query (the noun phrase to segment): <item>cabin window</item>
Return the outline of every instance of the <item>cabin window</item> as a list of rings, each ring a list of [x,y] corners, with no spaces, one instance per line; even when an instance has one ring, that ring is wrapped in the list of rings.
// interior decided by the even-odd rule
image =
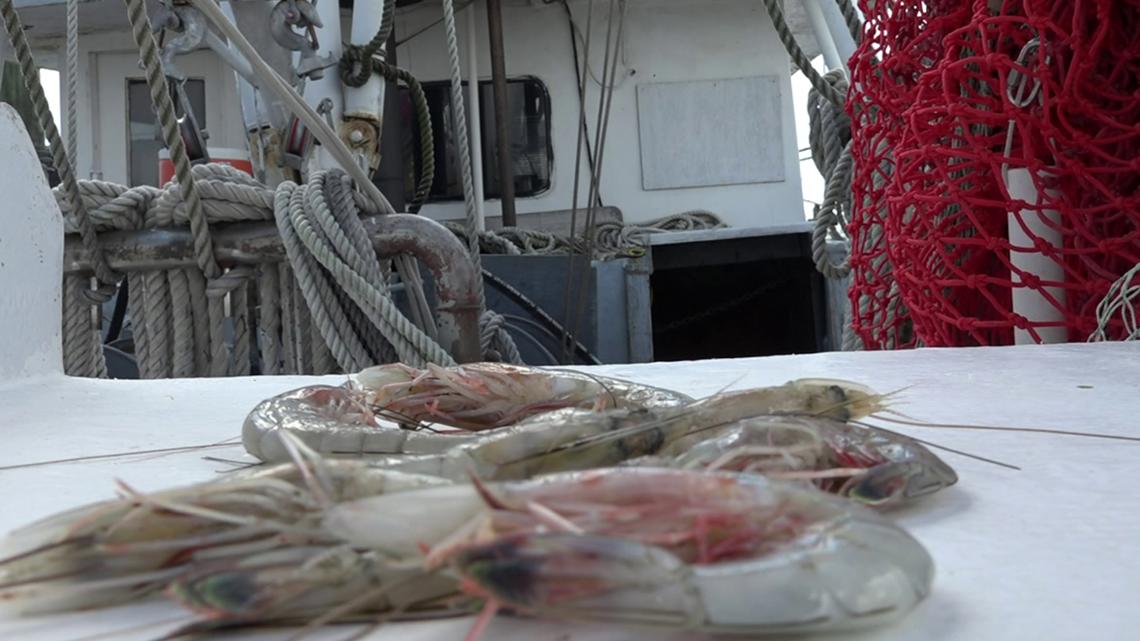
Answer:
[[[159,133],[147,83],[142,79],[129,79],[127,83],[128,125],[129,146],[128,151],[129,174],[128,179],[131,186],[146,185],[159,186],[159,151],[164,147]],[[206,119],[206,99],[205,82],[201,79],[189,79],[185,82],[184,87],[200,127],[205,130],[208,126]]]
[[[553,153],[551,143],[551,102],[546,86],[536,77],[509,79],[507,83],[509,125],[515,192],[516,197],[536,196],[550,188]],[[429,201],[463,200],[462,174],[452,122],[450,82],[445,81],[423,83],[431,116],[434,139],[435,171],[433,185]],[[483,188],[486,199],[500,197],[498,159],[492,81],[479,81],[479,89],[483,168]],[[404,121],[404,156],[407,169],[406,192],[409,196],[413,193],[423,160],[419,142],[419,131],[410,95],[406,88],[400,88],[401,117]]]

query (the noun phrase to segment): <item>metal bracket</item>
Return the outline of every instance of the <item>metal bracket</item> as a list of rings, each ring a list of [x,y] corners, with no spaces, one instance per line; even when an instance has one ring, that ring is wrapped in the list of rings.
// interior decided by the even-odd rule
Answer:
[[[168,29],[178,34],[164,43],[159,57],[174,100],[180,133],[192,164],[201,164],[209,162],[207,147],[208,133],[200,127],[184,88],[188,76],[177,67],[175,60],[176,56],[196,51],[204,44],[207,32],[205,17],[193,7],[159,5],[153,24],[154,31],[161,32]],[[156,123],[156,130],[161,141],[160,123]]]
[[[299,78],[309,78],[318,79],[323,77],[325,69],[338,63],[331,53],[323,58],[317,54],[319,43],[316,32],[323,24],[312,3],[307,0],[282,0],[271,10],[269,30],[275,42],[287,50],[300,52],[300,60],[295,68],[295,72]],[[304,33],[295,32],[294,28],[302,29]]]

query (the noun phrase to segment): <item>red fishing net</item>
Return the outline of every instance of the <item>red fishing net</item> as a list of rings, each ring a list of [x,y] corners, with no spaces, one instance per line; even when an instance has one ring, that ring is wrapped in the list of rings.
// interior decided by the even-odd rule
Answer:
[[[1034,340],[1084,341],[1097,326],[1096,307],[1119,277],[1140,261],[1140,14],[1140,2],[1115,0],[1046,0],[904,1],[862,0],[866,31],[851,62],[852,80],[847,109],[852,117],[853,186],[851,290],[853,330],[868,349],[1011,344],[1017,331]],[[1116,339],[1123,330],[1110,325],[1107,336]]]

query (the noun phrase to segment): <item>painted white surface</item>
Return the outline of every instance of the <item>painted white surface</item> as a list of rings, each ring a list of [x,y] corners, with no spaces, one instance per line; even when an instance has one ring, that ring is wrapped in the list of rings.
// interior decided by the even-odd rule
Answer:
[[[628,0],[622,49],[606,147],[601,191],[603,202],[622,208],[626,221],[640,222],[698,207],[714,211],[734,226],[765,226],[803,220],[804,212],[797,154],[796,125],[787,57],[761,4],[747,0]],[[775,125],[783,134],[778,148],[763,155],[781,159],[784,181],[650,191],[642,189],[636,96],[638,83],[730,79],[772,74],[780,77],[779,113]],[[503,9],[507,73],[511,76],[535,75],[548,86],[553,104],[552,141],[554,159],[551,189],[534,197],[517,199],[519,213],[571,208],[578,121],[578,101],[569,30],[564,10],[558,3],[508,2]],[[126,182],[125,116],[122,107],[126,76],[141,78],[132,37],[126,31],[84,34],[81,44],[80,141],[79,176]],[[237,83],[215,54],[203,51],[178,60],[191,75],[207,78],[211,145],[244,147]],[[447,80],[446,52],[442,26],[437,23],[399,48],[398,61],[424,81]],[[587,81],[587,111],[593,145],[608,3],[594,0],[594,28],[590,56],[593,78]],[[397,36],[401,39],[439,19],[439,3],[423,3],[397,12]],[[485,5],[476,3],[480,77],[490,79]],[[439,219],[463,218],[461,202],[429,204],[421,213]],[[570,0],[579,29],[584,29],[587,0]],[[63,43],[51,38],[39,40],[46,61]],[[501,209],[498,199],[486,202],[485,216],[499,217]],[[682,144],[688,135],[698,145],[696,132],[680,129],[670,134]],[[468,33],[460,28],[460,52],[466,58]],[[589,191],[582,159],[581,200]]]
[[[780,80],[776,75],[746,78],[638,84],[637,103],[643,189],[648,190],[779,182],[785,180],[780,119]],[[686,132],[683,136],[675,136],[678,130]]]
[[[61,321],[61,298],[63,221],[27,132],[18,113],[8,104],[0,102],[0,157],[4,157],[5,169],[0,174],[0,193],[4,194],[4,207],[0,208],[0,269],[0,383],[62,373]]]
[[[762,226],[803,220],[795,130],[787,56],[761,4],[750,0],[627,0],[624,32],[606,144],[601,193],[604,204],[621,207],[626,221],[643,221],[699,207],[718,213],[734,226]],[[781,87],[779,127],[786,132],[777,155],[784,164],[784,182],[653,191],[642,189],[636,97],[638,83],[729,79],[760,75],[778,75]],[[509,4],[503,8],[507,76],[534,75],[546,84],[552,100],[553,175],[551,189],[537,196],[516,201],[519,213],[570,208],[572,199],[575,151],[579,124],[578,100],[569,29],[564,9],[558,4]],[[422,82],[448,79],[443,26],[435,25],[397,49],[399,65],[411,70]],[[593,78],[587,80],[587,117],[593,146],[609,3],[594,0],[590,62]],[[438,19],[439,6],[426,3],[397,12],[397,37],[404,38]],[[436,218],[463,218],[463,204],[457,202],[427,205],[422,212]],[[571,8],[580,30],[585,31],[587,2],[571,0]],[[492,199],[485,208],[488,217],[501,215],[500,202]],[[490,79],[489,59],[479,60],[482,79]],[[478,3],[478,23],[486,24],[485,5]],[[581,201],[587,198],[588,179],[580,180]],[[485,27],[479,31],[481,51],[487,51]],[[671,134],[682,140],[694,132],[678,129]],[[460,29],[460,52],[466,51],[466,34]],[[589,171],[583,154],[583,174]]]
[[[105,180],[127,184],[129,164],[127,126],[127,79],[145,79],[139,66],[137,49],[128,31],[87,34],[80,39],[78,110],[79,114],[79,158],[75,164],[79,178],[100,177]],[[247,148],[235,74],[212,51],[202,50],[176,58],[179,68],[190,77],[205,79],[209,143],[211,147]],[[66,127],[66,122],[61,122],[61,129]]]
[[[1135,599],[1140,590],[1140,494],[1133,488],[1140,444],[1033,434],[907,428],[915,436],[1022,466],[1020,473],[945,453],[960,475],[959,484],[896,516],[930,551],[938,567],[932,597],[897,625],[842,638],[854,641],[971,641],[999,639],[1134,641],[1140,618]],[[1140,343],[846,353],[604,367],[593,370],[704,396],[725,388],[777,384],[793,378],[826,376],[857,380],[884,392],[909,387],[896,401],[904,412],[927,420],[1088,430],[1140,436]],[[0,466],[75,456],[214,442],[237,437],[244,415],[259,399],[321,378],[283,377],[218,380],[115,382],[72,379],[0,390]],[[144,491],[215,478],[223,464],[201,460],[201,456],[242,457],[240,446],[229,449],[0,471],[0,532],[78,504],[112,496],[114,476]],[[30,619],[0,619],[0,638],[33,641],[71,641],[117,630],[109,639],[157,639],[181,613],[173,606],[159,602],[87,614]],[[633,631],[616,627],[564,625],[499,618],[483,638],[499,641],[648,641],[694,639],[696,635]],[[369,639],[397,641],[447,641],[463,638],[471,619],[389,625]],[[226,638],[280,640],[289,634],[278,632]],[[348,632],[337,628],[313,639],[343,638]],[[164,622],[166,626],[124,630],[148,622]]]

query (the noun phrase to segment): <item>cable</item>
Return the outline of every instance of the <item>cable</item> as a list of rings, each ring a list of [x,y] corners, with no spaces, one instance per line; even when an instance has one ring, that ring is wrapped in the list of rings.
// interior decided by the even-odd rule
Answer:
[[[590,364],[595,365],[605,364],[593,354],[575,336],[569,332],[551,316],[513,286],[487,270],[483,269],[482,273],[484,277],[491,285],[510,298],[540,320],[548,325],[552,331],[556,332],[561,336],[568,336],[573,343],[575,351]]]
[[[504,325],[510,330],[530,341],[549,361],[549,365],[558,366],[562,364],[542,342],[532,334],[520,327],[509,322]]]
[[[580,128],[585,130],[585,148],[588,164],[592,174],[595,168],[595,162],[592,148],[589,139],[588,125],[586,121],[584,107],[585,103],[584,88],[584,80],[580,68],[581,63],[579,57],[578,40],[574,34],[579,31],[574,23],[572,14],[568,4],[568,0],[560,0],[565,11],[570,32],[570,37],[579,101],[582,106],[580,110]],[[575,181],[575,190],[577,190],[577,181]],[[589,21],[589,8],[587,17]],[[586,40],[588,44],[588,35]]]
[[[437,19],[409,35],[402,40],[398,40],[395,46],[401,46],[418,36],[421,35],[444,21],[444,16]],[[457,12],[461,11],[474,3],[475,0],[468,0],[465,2],[457,3],[454,10]]]

